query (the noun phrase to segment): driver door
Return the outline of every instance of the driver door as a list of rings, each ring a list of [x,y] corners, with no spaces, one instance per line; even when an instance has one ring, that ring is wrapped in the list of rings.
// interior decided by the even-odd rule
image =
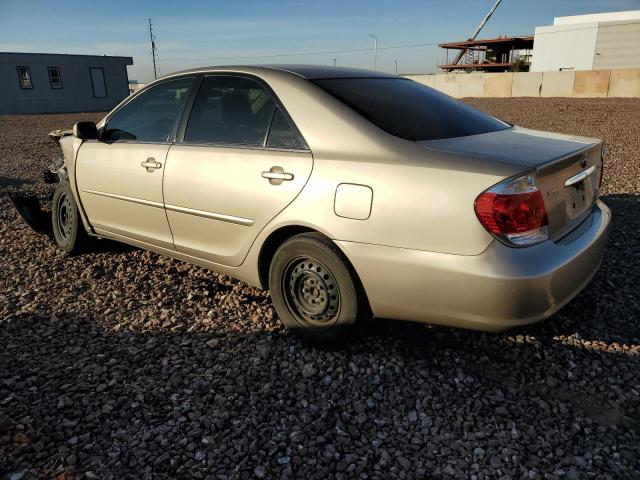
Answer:
[[[193,84],[193,77],[183,77],[161,83],[140,94],[115,113],[106,123],[100,140],[85,141],[79,149],[76,164],[76,177],[80,199],[90,222],[98,234],[122,236],[165,248],[174,249],[172,236],[164,208],[162,187],[166,158],[188,95]]]

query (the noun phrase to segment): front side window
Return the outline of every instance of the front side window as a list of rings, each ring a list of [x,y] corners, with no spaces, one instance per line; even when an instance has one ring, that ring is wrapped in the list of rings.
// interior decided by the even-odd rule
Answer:
[[[108,121],[102,139],[106,141],[118,141],[165,142],[169,141],[174,132],[185,104],[193,80],[192,76],[165,82],[150,88],[129,102]]]
[[[274,100],[264,87],[257,82],[248,78],[228,76],[209,76],[204,79],[195,101],[185,130],[184,141],[191,143],[213,143],[227,145],[264,146],[269,128],[276,106]]]
[[[508,124],[498,120],[474,108],[437,91],[411,80],[398,78],[339,78],[315,80],[315,84],[350,107],[375,125],[393,135],[407,140],[418,141],[452,138],[491,132],[509,128]]]
[[[33,88],[31,75],[29,66],[17,66],[19,81],[21,89],[31,89]]]
[[[61,89],[62,87],[61,79],[60,75],[60,71],[59,67],[48,67],[48,73],[50,85],[52,89]]]

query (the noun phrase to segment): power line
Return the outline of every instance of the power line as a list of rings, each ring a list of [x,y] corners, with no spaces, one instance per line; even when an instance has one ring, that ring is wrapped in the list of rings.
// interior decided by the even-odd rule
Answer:
[[[375,50],[374,48],[363,48],[361,49],[347,49],[301,52],[279,53],[264,55],[248,55],[220,57],[180,57],[161,59],[156,60],[159,62],[185,61],[212,60],[218,61],[223,60],[263,59],[287,57],[336,54],[345,53],[358,53],[371,52]],[[378,50],[389,50],[421,47],[430,46],[436,46],[443,42],[428,42],[424,43],[397,45],[378,47]],[[589,26],[591,27],[581,27],[564,29],[561,31],[589,30],[597,27]],[[620,23],[613,25],[599,25],[599,28],[613,27],[623,25],[628,25],[638,22],[629,22],[627,23]],[[544,35],[556,32],[540,32],[535,35]],[[155,53],[155,43],[152,43],[153,50]]]
[[[344,53],[355,53],[370,52],[376,50],[373,48],[364,48],[362,49],[348,49],[325,51],[296,52],[290,53],[281,53],[266,55],[250,55],[227,57],[192,57],[170,58],[160,60],[164,62],[171,61],[209,60],[236,60],[262,58],[273,58],[297,56],[322,55]],[[419,47],[428,46],[436,46],[440,42],[430,42],[428,43],[424,43],[378,47],[378,50],[387,50]]]

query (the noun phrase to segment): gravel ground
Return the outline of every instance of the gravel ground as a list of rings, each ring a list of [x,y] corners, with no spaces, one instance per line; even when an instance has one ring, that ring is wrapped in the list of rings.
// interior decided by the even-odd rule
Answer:
[[[0,479],[170,478],[243,479],[258,478],[342,479],[351,478],[419,479],[428,478],[609,479],[640,478],[640,248],[640,100],[480,99],[469,102],[502,118],[528,127],[603,137],[608,149],[603,192],[615,218],[604,264],[587,289],[549,321],[523,330],[497,335],[377,320],[344,351],[325,351],[306,346],[281,328],[267,294],[230,278],[136,249],[101,241],[96,252],[69,258],[21,223],[5,198],[0,205]],[[0,187],[47,194],[39,173],[58,153],[45,134],[79,119],[98,119],[98,114],[0,117]]]

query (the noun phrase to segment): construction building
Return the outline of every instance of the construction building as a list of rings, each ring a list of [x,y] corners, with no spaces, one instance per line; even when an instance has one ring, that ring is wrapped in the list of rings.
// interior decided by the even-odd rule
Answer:
[[[438,67],[449,72],[454,70],[469,71],[501,72],[517,70],[522,71],[528,71],[534,42],[534,36],[520,36],[516,37],[502,37],[487,39],[462,41],[439,44],[446,52],[446,61]],[[450,50],[456,51],[455,58],[450,62]]]

